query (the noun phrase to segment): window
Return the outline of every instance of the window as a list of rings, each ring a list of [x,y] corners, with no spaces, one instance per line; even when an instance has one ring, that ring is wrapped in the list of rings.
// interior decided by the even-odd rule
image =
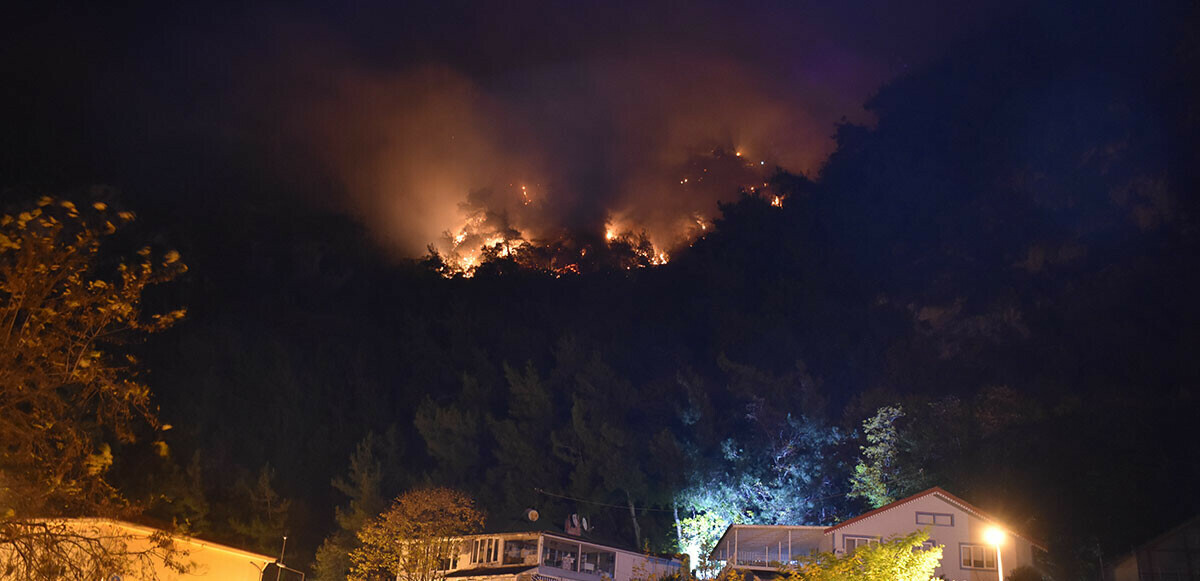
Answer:
[[[996,552],[995,547],[986,545],[974,545],[964,544],[960,546],[962,568],[975,569],[996,570]]]
[[[473,546],[471,557],[471,564],[492,563],[498,561],[499,551],[499,538],[475,539]]]
[[[953,514],[939,513],[916,512],[916,524],[921,525],[946,526],[954,526],[954,518]]]
[[[438,561],[438,570],[445,571],[450,571],[458,568],[458,561],[460,553],[465,549],[470,549],[470,544],[454,541],[448,543],[444,546],[439,546],[437,550],[439,554]]]
[[[508,539],[504,541],[503,564],[508,565],[518,565],[522,564],[537,565],[537,539]]]
[[[872,543],[877,544],[880,542],[877,538],[869,537],[845,536],[844,539],[844,546],[846,553],[852,553],[859,547],[865,546]]]
[[[545,539],[544,544],[542,561],[545,565],[576,572],[578,569],[578,557],[580,553],[580,545],[572,543],[567,543],[550,539]]]
[[[579,572],[611,578],[614,576],[615,566],[615,552],[607,551],[596,548],[584,547],[580,555]]]

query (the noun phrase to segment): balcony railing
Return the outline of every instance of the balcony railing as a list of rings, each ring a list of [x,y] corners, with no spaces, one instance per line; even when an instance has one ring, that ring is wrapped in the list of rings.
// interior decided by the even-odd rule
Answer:
[[[734,555],[734,559],[731,559],[727,564],[738,567],[750,567],[769,568],[773,569],[795,565],[797,562],[791,558],[791,555],[784,554],[782,555],[778,554],[773,551],[740,551]]]

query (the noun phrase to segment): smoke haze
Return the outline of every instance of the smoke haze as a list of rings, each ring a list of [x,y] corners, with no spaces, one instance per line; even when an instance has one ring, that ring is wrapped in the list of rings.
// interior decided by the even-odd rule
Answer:
[[[87,95],[86,108],[66,97],[51,100],[25,99],[45,109],[12,121],[37,125],[47,142],[78,133],[89,158],[80,166],[105,168],[120,183],[122,173],[145,178],[151,191],[190,175],[199,180],[235,165],[253,180],[303,191],[318,205],[350,213],[370,228],[380,245],[400,256],[417,256],[462,235],[474,215],[495,236],[533,241],[569,237],[601,240],[613,230],[647,233],[656,247],[669,250],[688,240],[717,210],[716,205],[776,170],[813,173],[831,149],[837,120],[868,121],[861,105],[879,85],[1011,8],[1011,3],[837,2],[638,4],[635,9],[612,2],[529,2],[506,6],[481,3],[299,3],[250,6],[224,11],[205,6],[86,12],[66,20],[52,9],[27,15],[74,40],[57,48],[55,69],[18,71],[14,85],[55,87],[55,95]],[[79,88],[55,85],[66,65],[88,70]],[[47,50],[41,38],[32,34],[13,45],[14,54]],[[740,153],[743,165],[707,164],[723,153]],[[198,182],[173,195],[223,189]],[[57,177],[61,169],[49,158],[43,171]],[[123,44],[101,42],[118,32]]]
[[[710,59],[701,64],[654,57],[631,62],[611,60],[528,72],[499,86],[485,86],[444,65],[421,66],[399,72],[375,73],[342,65],[334,68],[324,94],[296,94],[290,132],[340,183],[350,210],[368,224],[383,244],[411,257],[461,226],[469,210],[481,208],[508,217],[509,225],[531,240],[560,236],[563,230],[587,236],[603,236],[606,223],[617,222],[625,229],[648,232],[656,246],[670,247],[695,216],[712,217],[718,200],[731,200],[746,183],[745,176],[688,176],[689,162],[718,150],[739,153],[764,169],[813,170],[830,148],[830,124],[813,118],[768,80],[747,74],[733,63]]]

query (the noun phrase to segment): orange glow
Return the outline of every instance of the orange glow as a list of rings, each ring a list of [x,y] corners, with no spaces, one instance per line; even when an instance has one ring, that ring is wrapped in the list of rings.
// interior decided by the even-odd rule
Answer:
[[[1003,543],[1006,537],[1005,532],[997,527],[989,527],[984,533],[984,537],[986,542],[992,545],[998,546]]]
[[[445,230],[435,246],[441,261],[441,273],[448,277],[470,277],[479,266],[491,260],[503,259],[515,262],[517,266],[558,276],[609,268],[644,268],[668,264],[673,252],[707,236],[719,209],[712,199],[738,192],[767,200],[772,207],[782,208],[784,199],[768,185],[764,158],[755,163],[748,152],[727,148],[713,150],[711,158],[697,158],[673,171],[665,182],[656,179],[636,184],[650,199],[664,185],[689,197],[685,202],[650,212],[637,201],[610,209],[604,224],[604,245],[554,224],[556,205],[547,204],[538,180],[506,180],[499,190],[484,189],[471,192],[464,203],[460,200],[455,227]],[[687,188],[674,189],[669,179],[675,179]],[[570,199],[573,193],[564,191],[563,197]]]

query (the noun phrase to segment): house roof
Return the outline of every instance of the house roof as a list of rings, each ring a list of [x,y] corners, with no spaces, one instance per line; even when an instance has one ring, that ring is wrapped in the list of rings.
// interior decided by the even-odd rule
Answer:
[[[896,508],[924,497],[932,495],[940,498],[944,501],[979,518],[990,522],[1011,534],[1029,542],[1043,551],[1047,550],[1044,544],[1029,537],[1016,532],[1004,525],[1001,521],[969,503],[939,487],[935,486],[919,493],[899,500],[827,528],[823,531],[827,534],[854,523],[868,519],[879,514]]]
[[[275,557],[264,555],[184,534],[171,534],[172,540],[184,543],[194,547],[226,553],[267,564],[277,562]],[[103,525],[123,529],[129,533],[143,535],[148,537],[157,533],[169,532],[162,529],[145,525],[114,519],[99,517],[83,517],[64,520],[82,525]]]
[[[479,533],[459,536],[455,538],[468,539],[491,537],[503,537],[509,535],[529,535],[533,536],[542,535],[572,542],[580,542],[617,551],[643,556],[648,556],[671,560],[679,560],[679,556],[674,554],[641,551],[628,544],[602,538],[574,535],[547,527],[535,530],[503,531]]]
[[[448,578],[463,577],[482,577],[502,575],[514,575],[537,569],[537,566],[523,565],[514,566],[485,568],[480,568],[452,571],[443,575]]]

